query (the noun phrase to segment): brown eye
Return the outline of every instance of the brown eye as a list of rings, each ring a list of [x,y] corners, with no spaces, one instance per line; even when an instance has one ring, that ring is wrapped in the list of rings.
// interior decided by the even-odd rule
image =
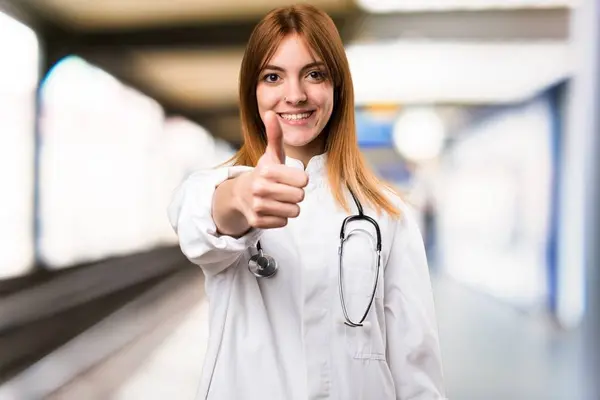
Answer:
[[[316,70],[315,71],[311,71],[308,75],[309,78],[316,81],[321,81],[325,79],[325,75],[322,71]]]
[[[264,81],[270,83],[275,83],[278,81],[279,77],[278,75],[273,73],[268,73],[270,74],[266,74],[263,78]]]

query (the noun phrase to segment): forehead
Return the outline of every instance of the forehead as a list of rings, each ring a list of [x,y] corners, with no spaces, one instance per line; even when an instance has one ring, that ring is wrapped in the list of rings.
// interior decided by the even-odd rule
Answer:
[[[296,34],[285,36],[275,51],[268,64],[283,67],[301,67],[309,63],[318,62],[322,61],[315,52],[310,47],[304,38]]]

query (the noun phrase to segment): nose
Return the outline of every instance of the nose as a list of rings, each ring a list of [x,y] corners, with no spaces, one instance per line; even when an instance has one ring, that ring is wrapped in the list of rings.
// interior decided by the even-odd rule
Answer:
[[[304,88],[300,82],[289,82],[286,88],[286,92],[284,97],[284,101],[291,105],[296,105],[301,104],[307,101],[307,97],[306,92]]]

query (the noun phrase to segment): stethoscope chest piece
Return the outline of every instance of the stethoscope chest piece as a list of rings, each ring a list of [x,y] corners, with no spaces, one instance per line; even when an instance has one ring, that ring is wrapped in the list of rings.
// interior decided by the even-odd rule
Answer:
[[[260,247],[259,243],[258,248],[259,253],[252,256],[248,263],[248,267],[250,271],[258,278],[269,278],[275,275],[278,269],[278,265],[274,258],[270,256],[265,254]]]

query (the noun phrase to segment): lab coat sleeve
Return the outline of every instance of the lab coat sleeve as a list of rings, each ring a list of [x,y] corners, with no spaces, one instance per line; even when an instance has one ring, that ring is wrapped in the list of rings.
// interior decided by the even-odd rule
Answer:
[[[216,187],[225,180],[235,177],[252,168],[246,167],[227,167],[215,169],[199,171],[192,174],[176,189],[168,209],[169,220],[178,237],[180,247],[183,253],[191,262],[200,266],[206,275],[216,275],[235,263],[245,250],[256,245],[262,232],[260,229],[252,229],[242,237],[238,238],[219,234],[212,216],[212,203]]]
[[[404,205],[402,218],[397,221],[391,248],[385,270],[385,291],[384,298],[388,361],[396,389],[396,399],[401,400],[435,400],[446,399],[443,384],[443,374],[437,324],[430,278],[422,237],[415,218]]]

